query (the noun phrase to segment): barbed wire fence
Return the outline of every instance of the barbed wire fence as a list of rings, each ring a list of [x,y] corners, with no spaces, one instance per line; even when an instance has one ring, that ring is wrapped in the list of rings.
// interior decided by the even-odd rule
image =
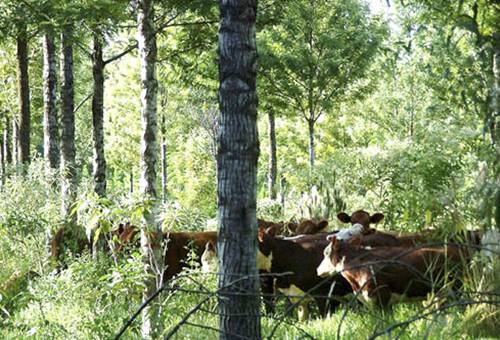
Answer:
[[[362,311],[363,315],[367,315],[379,321],[382,326],[375,329],[369,339],[376,339],[383,336],[391,336],[397,331],[395,338],[399,338],[411,324],[423,319],[430,321],[425,332],[430,332],[430,328],[439,316],[453,308],[480,305],[487,305],[500,307],[500,287],[495,287],[493,291],[483,291],[465,290],[461,292],[459,298],[454,294],[434,294],[427,298],[427,305],[420,308],[417,312],[406,319],[388,324],[380,315],[376,309],[359,307],[358,298],[368,281],[366,281],[358,291],[345,298],[341,299],[343,302],[335,313],[342,313],[337,325],[336,338],[341,340],[343,325],[349,312],[357,308]],[[217,298],[219,291],[253,277],[248,275],[242,275],[225,286],[211,291],[199,279],[208,276],[223,275],[219,273],[204,273],[192,271],[185,273],[181,273],[163,284],[150,298],[143,302],[137,310],[123,325],[114,339],[120,339],[141,313],[144,308],[163,293],[176,294],[193,294],[200,298],[197,303],[184,314],[179,321],[169,327],[164,339],[172,339],[184,325],[211,331],[218,334],[223,331],[220,328],[205,324],[197,323],[190,320],[195,313],[202,313],[220,316],[217,305],[212,303],[212,309],[205,307],[208,303]],[[330,301],[339,300],[337,296],[332,295],[333,287],[328,295],[312,293],[319,287],[332,280],[330,276],[320,281],[302,295],[288,295],[286,299],[293,299],[293,302],[289,302],[280,313],[267,314],[259,313],[259,317],[264,318],[272,322],[272,328],[265,338],[272,339],[279,328],[283,325],[296,329],[304,339],[314,339],[316,338],[303,328],[304,324],[290,320],[289,315],[297,307],[309,299],[326,299]],[[414,251],[428,247],[447,246],[451,245],[489,251],[495,259],[488,261],[500,261],[499,243],[492,243],[480,246],[467,244],[439,242],[416,246],[390,260],[377,260],[350,267],[347,269],[370,268],[374,275],[385,266],[390,264],[404,267],[424,279],[421,273],[417,271],[410,265],[398,259]],[[224,294],[235,296],[253,296],[259,299],[264,296],[274,297],[276,294],[267,294],[243,291]],[[284,277],[294,274],[291,272],[279,273],[257,274],[258,277],[269,276],[275,278]],[[183,280],[187,280],[196,286],[196,289],[189,289],[176,285]],[[243,339],[248,339],[238,334],[224,333],[234,338]],[[251,316],[243,311],[237,316]],[[429,282],[434,289],[435,282]],[[341,275],[340,271],[335,275]],[[332,323],[332,328],[336,326]]]

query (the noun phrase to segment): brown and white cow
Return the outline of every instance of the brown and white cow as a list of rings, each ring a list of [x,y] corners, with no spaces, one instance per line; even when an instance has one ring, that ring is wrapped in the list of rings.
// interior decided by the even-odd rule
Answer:
[[[362,237],[356,237],[350,240],[338,240],[333,236],[329,245],[325,248],[323,261],[317,268],[317,276],[326,277],[339,273],[348,281],[354,292],[358,294],[364,302],[377,305],[384,308],[397,301],[402,301],[406,299],[422,299],[434,290],[440,289],[449,278],[456,279],[456,275],[462,269],[464,261],[470,259],[470,252],[457,246],[437,247],[389,247],[369,248],[361,245]]]
[[[381,213],[375,213],[371,215],[367,212],[363,210],[358,210],[349,215],[344,212],[340,212],[337,217],[341,222],[353,224],[351,228],[341,230],[337,235],[337,240],[347,240],[357,235],[363,235],[363,244],[361,245],[374,247],[393,246],[412,246],[425,243],[429,240],[428,236],[421,233],[412,233],[406,232],[404,233],[388,232],[379,231],[371,227],[372,224],[376,224],[384,219],[384,215]]]
[[[318,306],[321,315],[325,316],[329,310],[334,310],[339,304],[338,297],[343,296],[352,292],[347,282],[339,275],[326,280],[319,277],[315,272],[323,257],[323,249],[328,245],[328,241],[323,237],[312,235],[292,240],[280,239],[267,234],[260,228],[258,236],[258,263],[259,269],[275,274],[275,287],[299,305],[299,320],[303,321],[307,318],[308,312],[307,304],[310,300],[314,300]]]

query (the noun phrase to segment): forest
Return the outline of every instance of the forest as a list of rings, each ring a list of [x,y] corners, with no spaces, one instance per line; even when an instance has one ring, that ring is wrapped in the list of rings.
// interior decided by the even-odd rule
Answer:
[[[500,2],[493,0],[1,0],[0,13],[0,339],[393,339],[500,338]]]

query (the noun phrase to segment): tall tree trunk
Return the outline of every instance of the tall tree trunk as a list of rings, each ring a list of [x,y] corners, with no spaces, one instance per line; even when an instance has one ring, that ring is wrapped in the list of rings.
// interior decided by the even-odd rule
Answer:
[[[106,194],[106,162],[104,152],[104,143],[103,118],[104,110],[103,106],[104,90],[104,65],[102,49],[103,43],[103,36],[101,30],[97,30],[94,33],[93,69],[93,79],[94,81],[92,107],[93,127],[93,143],[94,147],[93,152],[93,168],[94,190],[99,197],[104,197]]]
[[[493,74],[494,80],[492,98],[492,115],[490,127],[491,134],[493,143],[496,144],[499,159],[500,157],[500,133],[498,133],[498,129],[500,122],[500,34],[495,32],[492,36],[493,38]]]
[[[30,160],[30,101],[29,86],[28,63],[28,42],[24,34],[19,36],[17,39],[17,50],[18,72],[19,109],[19,160],[24,164],[29,164]]]
[[[7,164],[12,165],[13,161],[12,160],[11,137],[10,131],[11,127],[10,118],[6,117],[5,122],[5,127],[3,133],[3,141],[2,148],[3,146],[6,162]]]
[[[163,203],[165,203],[167,198],[167,154],[166,143],[165,120],[165,115],[163,112],[161,120],[161,133],[162,137],[161,142],[161,156],[162,178],[162,199]]]
[[[141,246],[145,270],[148,275],[143,294],[143,300],[148,299],[162,284],[162,253],[160,245],[162,240],[161,228],[156,218],[157,194],[155,185],[157,176],[156,172],[157,156],[157,96],[158,86],[156,78],[156,62],[157,50],[154,23],[154,0],[138,0],[138,45],[140,61],[141,93],[141,118],[142,122],[140,192],[151,202],[143,214],[144,226],[141,230]],[[142,337],[147,338],[157,338],[162,332],[162,326],[159,316],[160,312],[159,303],[152,303],[143,310]]]
[[[76,197],[76,170],[75,157],[76,153],[75,146],[75,125],[74,102],[73,71],[72,27],[66,26],[63,31],[61,38],[62,51],[61,62],[61,162],[61,169],[63,178],[62,185],[62,211],[63,217],[68,218],[70,215],[71,209]],[[70,222],[76,222],[76,216],[73,216]]]
[[[311,119],[308,119],[309,142],[309,157],[310,169],[314,168],[315,162],[315,146],[314,131],[314,127],[315,123],[314,119],[310,118]]]
[[[19,138],[19,126],[15,116],[12,122],[12,158],[13,164],[17,169],[17,167],[19,163],[19,147],[20,143]]]
[[[256,339],[261,338],[259,312],[260,308],[258,271],[256,265],[257,244],[256,197],[256,173],[259,150],[257,127],[256,63],[257,59],[255,31],[255,23],[257,7],[256,0],[241,1],[233,0],[222,0],[219,2],[221,17],[219,32],[219,98],[221,113],[217,159],[218,167],[218,204],[219,234],[218,241],[220,272],[218,283],[219,295],[219,303],[220,339],[232,339],[237,335],[245,338]]]
[[[0,168],[1,180],[1,184],[3,185],[5,184],[6,174],[6,162],[5,151],[2,144],[2,147],[0,147]]]
[[[491,131],[496,153],[495,163],[496,175],[496,187],[497,185],[495,201],[495,219],[496,227],[500,229],[500,134],[498,130],[500,122],[500,34],[494,32],[492,36],[493,38],[493,68],[494,84],[492,106],[492,124]]]
[[[276,192],[277,170],[277,158],[276,151],[277,153],[276,141],[275,122],[275,118],[274,111],[270,108],[268,109],[269,129],[269,163],[268,186],[268,191],[270,199],[276,199]]]
[[[44,107],[44,119],[43,123],[44,137],[44,156],[50,169],[55,169],[59,168],[60,154],[58,136],[58,130],[57,109],[56,105],[57,97],[56,91],[57,71],[55,46],[53,37],[49,34],[45,34],[43,40],[43,51],[44,55],[43,72],[43,85]]]

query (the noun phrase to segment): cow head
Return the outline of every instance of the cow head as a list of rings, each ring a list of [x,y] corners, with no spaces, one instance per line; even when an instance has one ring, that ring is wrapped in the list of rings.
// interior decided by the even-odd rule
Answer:
[[[284,229],[284,223],[283,221],[279,222],[275,222],[263,220],[261,219],[257,219],[257,223],[259,228],[261,227],[264,228],[265,232],[270,235],[274,236],[283,234]]]
[[[376,213],[371,215],[367,212],[363,210],[359,210],[354,212],[350,216],[344,212],[340,212],[337,217],[341,222],[346,223],[350,223],[353,225],[360,224],[364,227],[365,231],[368,231],[370,227],[370,224],[375,224],[380,222],[385,216],[381,213]]]
[[[324,250],[324,257],[317,269],[317,275],[321,277],[326,277],[331,276],[344,270],[346,258],[349,254],[351,250],[360,246],[361,242],[361,236],[355,236],[349,240],[340,240],[334,235],[329,237],[330,243]]]
[[[313,220],[303,220],[299,223],[295,222],[290,222],[286,225],[288,229],[292,235],[292,236],[299,235],[311,234],[315,234],[323,232],[327,232],[328,225],[328,221],[326,220],[317,221]]]

